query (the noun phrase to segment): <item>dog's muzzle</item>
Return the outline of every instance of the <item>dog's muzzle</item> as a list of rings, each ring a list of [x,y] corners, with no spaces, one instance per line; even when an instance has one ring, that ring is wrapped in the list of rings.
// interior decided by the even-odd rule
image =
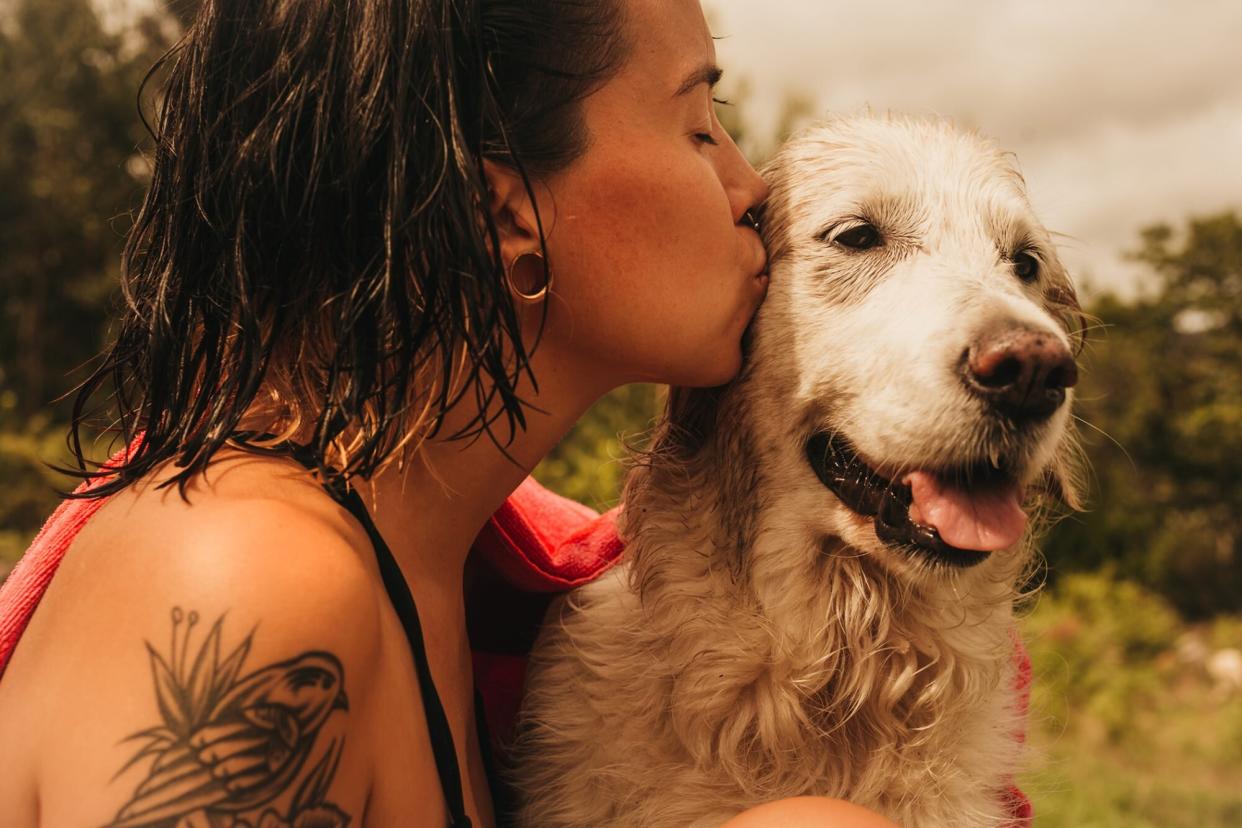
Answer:
[[[904,483],[885,479],[864,463],[844,440],[825,431],[810,436],[805,446],[806,456],[817,477],[846,506],[860,515],[873,519],[877,537],[891,546],[921,554],[936,562],[959,568],[972,567],[986,560],[991,552],[959,548],[946,543],[937,528],[911,519],[911,507],[914,501],[912,487]],[[972,480],[975,486],[984,487],[1010,484],[1003,472],[981,466],[963,470],[959,474]]]

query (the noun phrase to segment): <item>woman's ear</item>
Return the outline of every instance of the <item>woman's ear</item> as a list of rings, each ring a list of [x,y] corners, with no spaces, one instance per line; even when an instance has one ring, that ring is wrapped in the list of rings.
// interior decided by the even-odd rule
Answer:
[[[522,253],[537,252],[540,248],[540,218],[546,232],[548,224],[545,216],[536,217],[535,207],[522,176],[514,168],[488,159],[483,159],[484,171],[488,184],[489,200],[486,206],[499,236],[501,247],[501,262],[509,262]]]

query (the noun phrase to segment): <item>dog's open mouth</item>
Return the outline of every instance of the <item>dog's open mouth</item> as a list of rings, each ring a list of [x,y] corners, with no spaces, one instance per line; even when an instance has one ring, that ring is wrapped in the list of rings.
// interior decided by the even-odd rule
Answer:
[[[984,463],[944,472],[915,471],[904,474],[899,480],[887,480],[868,466],[844,439],[822,431],[812,436],[806,444],[807,457],[817,476],[847,507],[862,516],[873,518],[877,536],[890,545],[923,553],[950,566],[967,567],[983,562],[991,552],[1017,543],[1025,530],[1026,516],[1021,507],[1022,495],[1020,487],[1010,474]]]

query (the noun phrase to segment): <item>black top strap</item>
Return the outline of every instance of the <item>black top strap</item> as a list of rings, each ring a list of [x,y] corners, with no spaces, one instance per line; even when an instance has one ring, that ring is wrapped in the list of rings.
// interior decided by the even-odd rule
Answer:
[[[432,680],[420,622],[415,604],[399,566],[371,519],[356,489],[351,489],[342,503],[362,524],[374,546],[384,584],[403,626],[413,654],[435,760],[443,792],[448,805],[452,828],[470,828],[471,822],[465,813],[462,784],[453,737],[442,704]]]
[[[452,732],[431,675],[417,609],[399,565],[374,524],[361,498],[355,489],[324,483],[325,491],[352,514],[363,527],[372,543],[386,590],[402,624],[413,654],[435,762],[450,817],[450,828],[471,828],[471,821],[465,812],[463,789]],[[315,458],[309,447],[286,441],[279,453],[286,453],[311,470],[318,468]],[[240,442],[247,442],[251,439],[271,439],[269,435],[242,432],[233,436]]]

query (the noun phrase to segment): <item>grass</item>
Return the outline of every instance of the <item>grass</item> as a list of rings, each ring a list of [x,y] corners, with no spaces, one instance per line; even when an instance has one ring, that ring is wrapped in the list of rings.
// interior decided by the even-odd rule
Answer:
[[[1242,645],[1242,623],[1232,617],[1193,627],[1181,623],[1157,597],[1102,574],[1069,578],[1044,597],[1023,623],[1035,670],[1031,717],[1032,770],[1020,778],[1020,784],[1033,801],[1037,826],[1074,826],[1078,828],[1154,828],[1242,826],[1242,695],[1217,692],[1199,659],[1187,656],[1186,641],[1202,641],[1210,648]]]

